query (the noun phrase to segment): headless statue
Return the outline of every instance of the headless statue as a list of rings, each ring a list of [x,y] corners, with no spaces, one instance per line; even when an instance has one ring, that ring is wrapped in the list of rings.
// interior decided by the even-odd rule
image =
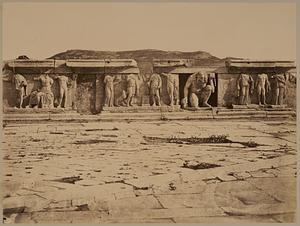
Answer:
[[[161,106],[160,93],[161,88],[162,86],[162,82],[161,78],[159,74],[153,73],[155,74],[152,74],[149,81],[150,93],[150,105],[152,106],[156,105],[157,106]]]
[[[268,79],[268,75],[263,73],[264,74],[258,74],[255,85],[257,92],[258,100],[258,104],[261,105],[266,105],[266,93],[268,93],[270,89],[270,84]]]
[[[179,82],[178,75],[176,74],[166,73],[162,73],[162,75],[167,77],[167,90],[170,101],[170,106],[177,105],[179,104]]]
[[[61,108],[62,107],[66,108],[67,104],[68,90],[68,77],[63,75],[57,75],[59,76],[55,76],[54,79],[57,79],[59,86],[59,97],[58,104],[57,108]],[[64,103],[63,101],[64,99]]]
[[[272,89],[273,90],[274,98],[273,104],[278,105],[283,105],[284,103],[284,99],[286,95],[286,75],[284,74],[277,74],[273,76],[274,82]]]
[[[16,98],[17,100],[15,108],[22,108],[22,107],[24,96],[26,96],[27,81],[26,80],[22,75],[18,74],[14,74],[13,77],[12,82],[13,82],[16,93]]]
[[[253,93],[254,87],[253,83],[254,83],[253,79],[250,75],[246,74],[240,74],[237,80],[237,89],[239,101],[240,106],[241,105],[247,105],[249,102],[249,95]]]
[[[127,89],[125,102],[127,107],[129,106],[133,106],[133,99],[135,95],[137,95],[138,90],[138,86],[136,78],[136,75],[132,74],[129,74],[127,77],[126,82],[127,80]]]
[[[53,79],[48,76],[50,75],[44,74],[36,78],[33,79],[36,80],[40,82],[40,86],[38,90],[34,91],[30,94],[30,98],[29,103],[31,108],[32,107],[37,108],[41,103],[41,108],[53,108],[54,106],[54,97],[51,87],[53,83]]]
[[[104,106],[113,107],[114,105],[114,80],[113,76],[107,75],[104,77],[105,91],[105,101]]]

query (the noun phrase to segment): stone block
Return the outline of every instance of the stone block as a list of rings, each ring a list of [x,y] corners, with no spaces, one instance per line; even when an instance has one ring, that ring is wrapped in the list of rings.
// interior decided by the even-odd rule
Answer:
[[[274,223],[278,222],[276,221],[271,217],[273,216],[211,216],[209,217],[188,217],[176,218],[178,217],[173,218],[176,223],[207,223],[218,224],[222,224],[227,223],[225,224],[246,223]]]

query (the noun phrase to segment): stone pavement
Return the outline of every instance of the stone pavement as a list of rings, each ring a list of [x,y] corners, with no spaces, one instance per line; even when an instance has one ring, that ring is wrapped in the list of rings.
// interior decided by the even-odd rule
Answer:
[[[4,223],[163,223],[213,223],[296,222],[296,122],[292,120],[280,121],[191,121],[158,121],[70,123],[59,122],[44,124],[7,124],[4,129],[3,152],[4,171],[3,193]],[[158,140],[148,141],[145,137],[170,138],[209,137],[213,135],[226,135],[233,143],[203,143],[199,144],[162,142]],[[185,163],[211,165],[212,168],[191,169],[184,167]],[[241,142],[259,144],[254,147],[245,145]]]

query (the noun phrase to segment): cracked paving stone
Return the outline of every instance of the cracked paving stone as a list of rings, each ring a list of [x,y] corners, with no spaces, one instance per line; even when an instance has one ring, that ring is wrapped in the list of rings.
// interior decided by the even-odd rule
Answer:
[[[292,213],[296,213],[296,135],[286,131],[295,131],[296,124],[288,121],[278,122],[245,121],[241,122],[215,121],[184,121],[179,123],[167,122],[119,122],[117,130],[113,131],[114,126],[112,122],[43,124],[17,125],[9,125],[4,128],[3,156],[8,156],[3,161],[7,174],[12,174],[3,181],[3,190],[4,202],[10,202],[12,208],[24,207],[24,213],[12,213],[8,220],[17,222],[56,223],[81,222],[85,223],[126,222],[168,223],[173,222],[202,223],[217,222],[292,222]],[[226,134],[230,139],[245,142],[253,141],[267,145],[254,148],[246,148],[239,144],[207,144],[203,145],[151,144],[144,143],[143,136],[148,136],[168,138],[175,134],[184,137],[198,136],[203,137]],[[185,160],[204,162],[221,165],[215,168],[196,170],[186,169],[181,167]],[[51,181],[72,176],[80,176],[81,180],[73,184]],[[77,140],[90,141],[94,144],[79,145],[70,144]],[[109,140],[110,137],[118,143],[99,143],[98,140]],[[81,206],[87,206],[90,211],[76,211]],[[223,212],[224,207],[229,214],[242,214],[248,216],[231,216]],[[25,167],[32,167],[30,175],[24,171]],[[114,209],[113,215],[108,215],[109,207]],[[267,215],[256,215],[258,210]],[[40,148],[48,149],[47,153]],[[50,137],[49,132],[55,132]],[[251,177],[248,171],[256,178]],[[259,156],[266,158],[260,160]]]

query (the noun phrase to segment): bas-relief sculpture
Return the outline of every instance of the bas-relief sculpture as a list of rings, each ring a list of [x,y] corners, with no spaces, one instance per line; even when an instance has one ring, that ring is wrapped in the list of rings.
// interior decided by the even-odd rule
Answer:
[[[135,74],[128,74],[126,80],[127,84],[126,97],[125,102],[127,107],[129,106],[133,106],[133,98],[138,95],[138,88],[137,79]]]
[[[58,82],[59,86],[59,89],[58,104],[57,108],[65,107],[67,106],[68,94],[68,82],[69,80],[67,76],[61,75],[56,75],[58,76],[54,76],[54,80],[55,78]]]
[[[268,79],[268,75],[264,73],[262,74],[258,74],[257,77],[255,84],[256,90],[257,91],[258,103],[260,105],[266,105],[266,95],[270,90],[270,84]]]
[[[271,79],[269,81],[269,76],[265,73],[257,74],[257,78],[255,84],[251,75],[245,74],[240,74],[237,80],[237,88],[239,100],[239,105],[245,105],[249,104],[250,100],[250,95],[253,94],[255,88],[257,96],[259,106],[267,105],[266,100],[266,95],[270,92],[272,99],[270,104],[275,105],[283,105],[286,94],[286,86],[287,78],[286,74],[277,74],[270,76]]]
[[[54,79],[58,81],[59,89],[58,100],[58,104],[57,108],[66,107],[68,98],[68,88],[69,84],[68,81],[68,77],[63,75],[59,75],[53,76],[53,79],[47,74],[43,74],[38,77],[33,79],[33,80],[38,82],[38,88],[30,93],[29,98],[29,108],[54,108],[54,95],[51,89],[54,82]],[[12,82],[14,86],[17,98],[16,105],[15,107],[21,108],[23,104],[23,100],[26,95],[27,82],[23,75],[17,74],[13,74]]]
[[[237,81],[237,90],[238,104],[242,105],[246,105],[250,103],[250,99],[249,96],[253,93],[254,89],[254,81],[251,75],[245,74],[244,75],[243,73],[239,75]]]
[[[114,93],[115,85],[121,82],[122,78],[114,78],[116,77],[110,75],[106,75],[104,79],[105,89],[105,98],[104,107],[110,107],[127,106],[125,107],[133,106],[133,101],[135,96],[139,95],[138,92],[139,89],[136,76],[135,74],[128,74],[130,75],[126,75],[126,88],[122,90],[122,93],[120,97],[116,98],[114,97]]]
[[[170,102],[169,105],[171,106],[180,104],[179,103],[179,78],[177,74],[167,73],[162,73],[162,75],[167,77],[167,90]]]
[[[114,105],[114,77],[110,75],[106,75],[104,78],[105,90],[105,97],[104,106],[113,107]]]
[[[287,76],[284,74],[276,74],[271,77],[272,79],[273,80],[271,90],[272,88],[272,94],[274,99],[273,100],[273,104],[276,105],[282,105],[284,104],[284,100],[286,95],[286,88]]]
[[[16,104],[15,108],[22,108],[23,100],[26,95],[27,82],[25,78],[22,75],[18,74],[14,74],[13,77],[12,82],[13,82],[16,93]]]
[[[287,76],[284,74],[276,74],[268,78],[268,74],[262,73],[257,75],[255,85],[251,75],[245,74],[240,74],[237,80],[237,88],[239,100],[239,104],[244,105],[249,103],[249,96],[253,93],[255,88],[259,105],[266,105],[266,95],[271,92],[273,99],[271,104],[278,105],[283,105],[284,100],[286,93],[286,86]],[[53,76],[53,79],[47,74],[43,74],[34,80],[39,81],[39,88],[32,91],[29,97],[29,107],[38,108],[54,108],[54,96],[51,88],[53,84],[53,80],[57,80],[59,86],[58,103],[58,108],[67,107],[69,80],[67,76],[61,75]],[[184,97],[182,101],[183,108],[188,107],[188,102],[191,107],[197,108],[200,106],[211,107],[207,102],[214,90],[215,85],[212,77],[205,72],[201,71],[193,74],[189,77],[184,87]],[[126,87],[122,92],[120,104],[114,105],[114,85],[122,80],[116,76],[108,75],[104,76],[105,92],[105,99],[104,106],[114,107],[115,106],[133,106],[133,98],[138,95],[138,89],[137,76],[133,74],[126,75]],[[167,92],[170,100],[169,104],[170,106],[179,104],[179,78],[177,74],[167,73],[160,74],[167,78]],[[161,106],[161,101],[160,94],[162,86],[162,81],[159,74],[155,73],[150,76],[148,84],[150,89],[150,106]],[[13,83],[17,98],[16,107],[21,108],[26,94],[27,81],[21,74],[13,74]]]
[[[38,108],[40,104],[41,108],[53,108],[54,106],[54,95],[51,89],[51,87],[53,83],[53,79],[47,74],[43,74],[37,78],[34,78],[34,80],[38,81],[40,86],[37,90],[33,91],[30,95],[29,106],[34,108]]]
[[[184,108],[188,106],[188,101],[189,99],[190,106],[194,108],[203,107],[210,107],[212,106],[208,104],[208,101],[211,95],[214,91],[214,83],[213,78],[203,71],[199,72],[197,72],[193,74],[188,78],[184,87],[184,96],[182,100],[183,109]]]
[[[162,81],[160,75],[156,73],[155,73],[150,76],[149,84],[150,92],[150,105],[153,106],[161,106],[161,102],[160,93],[162,86]]]

